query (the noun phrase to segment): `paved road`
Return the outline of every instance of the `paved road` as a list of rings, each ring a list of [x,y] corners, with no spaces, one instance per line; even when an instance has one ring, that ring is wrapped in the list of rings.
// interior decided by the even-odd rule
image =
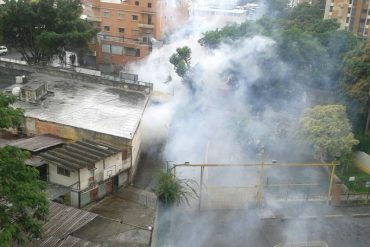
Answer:
[[[261,218],[261,211],[253,209],[243,210],[238,211],[224,210],[191,211],[185,210],[173,214],[171,232],[173,246],[192,246],[196,247],[205,246],[237,246],[272,247],[281,243],[294,242],[325,241],[329,247],[347,247],[351,246],[362,247],[368,247],[370,242],[369,238],[370,234],[370,207],[334,208],[324,205],[317,205],[307,206],[296,204],[288,205],[280,205],[280,211],[275,211],[284,214],[277,218]]]

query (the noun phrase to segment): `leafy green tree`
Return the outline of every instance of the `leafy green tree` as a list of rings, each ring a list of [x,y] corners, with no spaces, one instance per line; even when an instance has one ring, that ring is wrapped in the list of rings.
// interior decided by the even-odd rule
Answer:
[[[10,105],[15,102],[16,98],[12,96],[4,94],[5,93],[0,92],[0,129],[3,128],[19,127],[21,124],[23,120],[23,110],[19,108],[12,108]]]
[[[39,175],[36,169],[25,165],[25,160],[28,154],[15,147],[6,146],[0,149],[0,246],[11,246],[12,241],[23,243],[29,240],[40,238],[42,233],[42,226],[48,211],[48,200],[44,191],[45,185],[42,181],[38,180]]]
[[[159,200],[166,206],[179,205],[185,202],[189,205],[189,199],[197,196],[196,190],[194,188],[194,181],[187,179],[180,179],[171,173],[160,172],[158,181],[159,181],[158,188],[156,192]]]
[[[44,183],[38,180],[39,175],[37,169],[25,166],[25,160],[28,154],[14,147],[7,146],[0,149],[0,246],[9,246],[11,242],[15,241],[19,243],[23,243],[27,240],[38,238],[41,236],[42,226],[42,220],[44,220],[47,213],[48,205],[46,195],[44,191],[45,187]],[[15,102],[15,97],[4,94],[0,92],[0,128],[20,127],[23,119],[23,110],[18,108],[13,108],[9,105]]]
[[[5,43],[12,46],[21,54],[25,61],[31,64],[38,64],[50,61],[54,55],[62,54],[66,50],[79,51],[87,49],[89,41],[95,36],[96,32],[86,20],[80,19],[82,9],[80,0],[39,0],[35,1],[25,0],[5,0],[5,4],[0,7],[0,34],[3,38]]]
[[[180,47],[176,49],[176,53],[173,54],[170,58],[170,63],[174,65],[176,73],[181,77],[184,78],[186,74],[190,69],[191,55],[191,50],[189,47],[185,46],[184,47]]]
[[[341,105],[326,105],[320,106],[321,105],[309,108],[304,111],[300,119],[300,130],[303,140],[313,145],[315,157],[322,161],[332,160],[344,153],[350,153],[353,146],[358,144],[360,142],[354,138],[349,121],[347,117],[345,107]]]
[[[366,43],[346,55],[343,71],[343,75],[342,79],[343,85],[348,96],[358,102],[364,107],[366,107],[370,88],[370,43]]]
[[[288,5],[289,1],[287,0],[264,0],[263,2],[265,3],[265,7],[268,11],[267,12],[272,15],[276,17],[276,16],[279,17],[287,15],[288,11]]]

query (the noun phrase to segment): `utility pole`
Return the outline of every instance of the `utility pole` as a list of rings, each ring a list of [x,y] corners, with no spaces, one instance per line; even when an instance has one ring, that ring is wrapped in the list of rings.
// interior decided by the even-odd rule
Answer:
[[[369,90],[367,103],[368,109],[368,113],[366,125],[365,129],[365,133],[363,134],[367,134],[368,130],[369,130],[370,118],[370,88]]]

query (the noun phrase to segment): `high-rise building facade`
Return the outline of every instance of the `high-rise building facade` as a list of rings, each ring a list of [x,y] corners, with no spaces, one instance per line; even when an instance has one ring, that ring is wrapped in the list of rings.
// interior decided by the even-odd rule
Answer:
[[[95,27],[99,30],[96,47],[96,59],[97,65],[122,65],[128,62],[140,59],[148,55],[151,51],[153,44],[162,42],[167,36],[172,31],[185,23],[188,17],[188,6],[186,0],[93,0],[89,3],[84,3],[85,8],[84,13],[89,21],[93,22]]]
[[[369,29],[370,19],[370,9],[369,0],[327,0],[325,8],[325,13],[324,18],[328,19],[333,18],[337,19],[340,24],[341,29],[347,30],[354,33],[355,35],[366,38],[370,35]]]

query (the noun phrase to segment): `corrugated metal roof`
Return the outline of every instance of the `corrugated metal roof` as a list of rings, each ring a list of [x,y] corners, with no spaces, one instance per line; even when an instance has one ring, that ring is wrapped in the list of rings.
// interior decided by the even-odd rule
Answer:
[[[72,169],[80,169],[86,167],[94,167],[95,163],[108,157],[116,154],[122,151],[118,149],[113,147],[106,144],[99,143],[89,140],[82,140],[74,143],[68,144],[62,147],[51,150],[41,154],[40,155],[45,161],[58,164],[67,168]]]
[[[50,135],[39,135],[41,136],[37,136],[26,139],[22,139],[14,142],[9,145],[13,146],[32,152],[36,152],[44,150],[48,148],[60,145],[64,143],[64,139]]]
[[[44,226],[44,237],[40,240],[34,241],[25,246],[32,247],[71,247],[84,246],[91,247],[100,246],[100,245],[71,236],[70,235],[75,231],[88,223],[99,215],[96,214],[54,202],[50,202],[49,213],[48,220]]]

